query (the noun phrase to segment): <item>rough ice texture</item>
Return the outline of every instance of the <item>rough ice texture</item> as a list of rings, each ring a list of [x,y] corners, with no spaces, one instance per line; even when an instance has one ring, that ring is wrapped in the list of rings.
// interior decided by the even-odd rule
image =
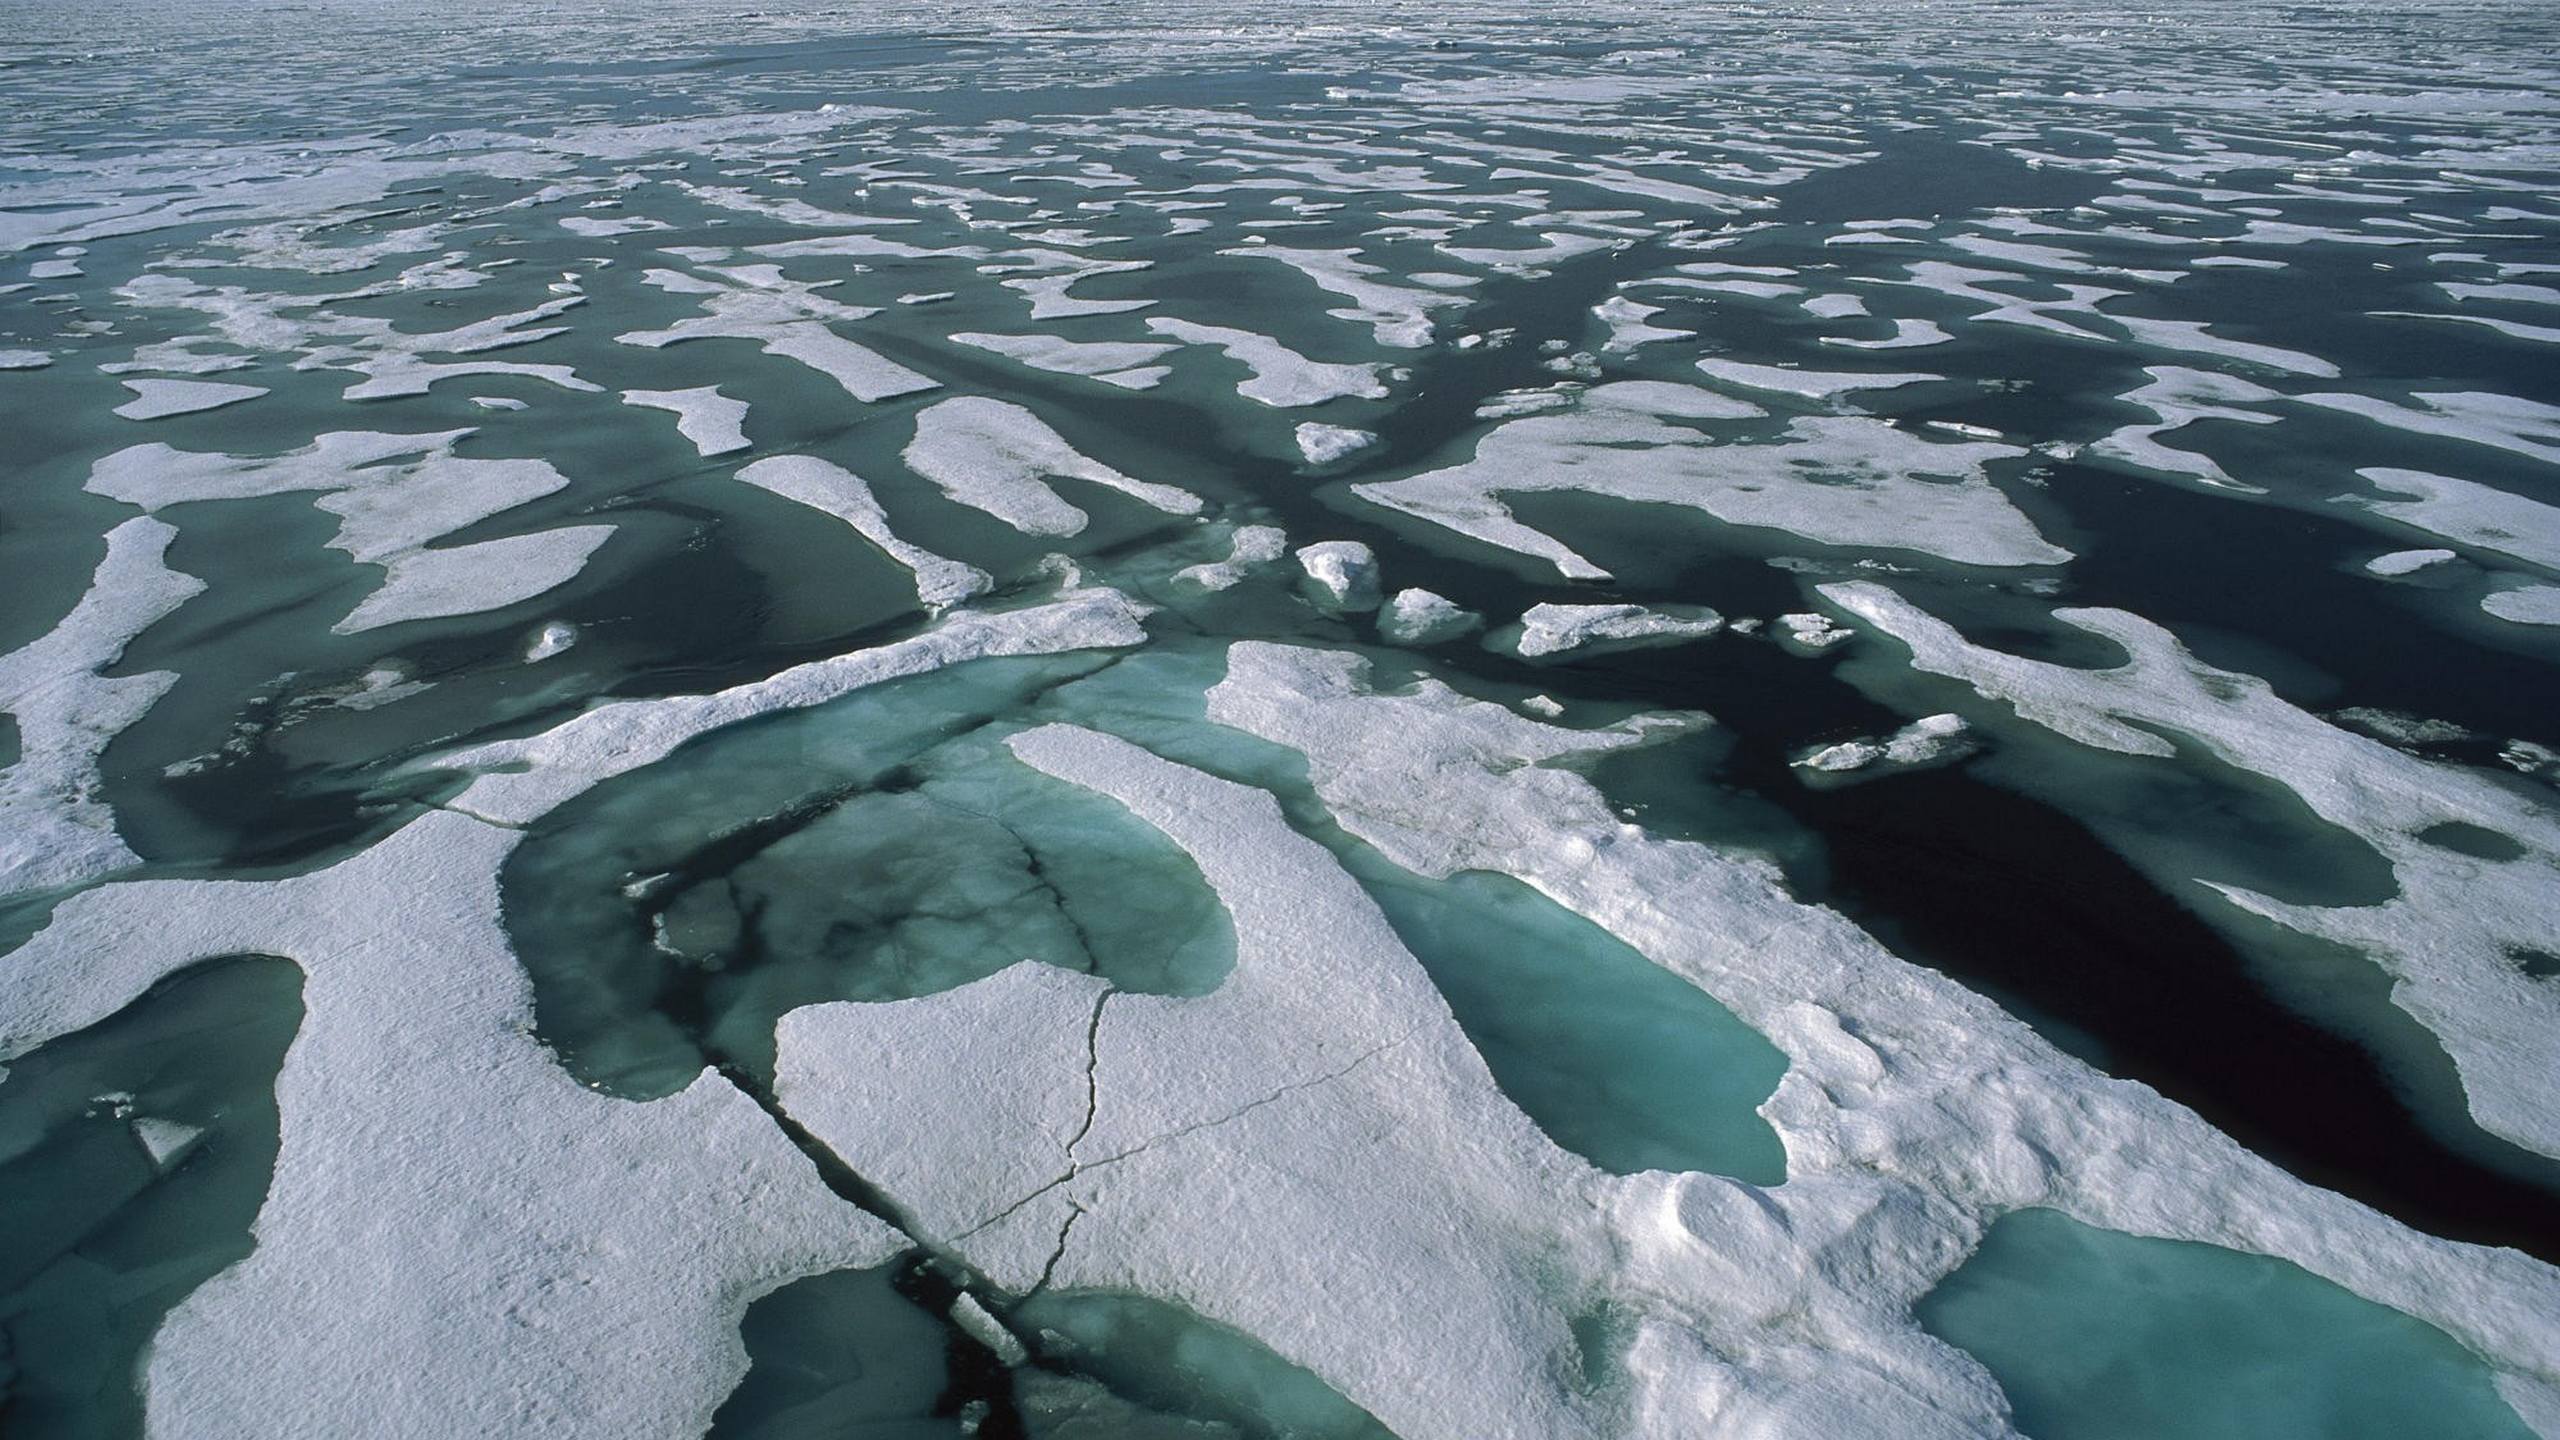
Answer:
[[[1918,551],[1966,564],[2006,567],[2063,563],[2071,554],[2049,543],[1987,478],[1983,466],[2028,452],[1991,442],[1939,443],[1862,416],[1801,417],[1776,442],[1716,444],[1693,429],[1668,423],[1618,395],[1628,386],[1604,386],[1587,394],[1579,413],[1530,416],[1503,424],[1484,436],[1468,462],[1398,480],[1355,484],[1357,496],[1501,548],[1550,562],[1567,578],[1606,579],[1608,572],[1554,537],[1515,518],[1501,495],[1567,490],[1698,510],[1728,524],[1767,528],[1836,546]],[[1652,403],[1685,387],[1655,386],[1643,398]]]
[[[1265,525],[1245,525],[1237,528],[1232,535],[1230,553],[1226,560],[1193,565],[1178,571],[1173,578],[1177,582],[1214,592],[1227,590],[1242,582],[1251,570],[1278,560],[1286,553],[1287,533],[1278,527]]]
[[[1097,977],[1030,963],[922,1000],[804,1008],[780,1026],[780,1097],[813,1134],[896,1197],[919,1235],[1009,1291],[1100,1289],[1158,1295],[1254,1335],[1412,1440],[1487,1436],[1888,1435],[1934,1440],[2008,1433],[2000,1390],[1971,1359],[1919,1332],[1908,1312],[2009,1209],[2050,1205],[2089,1223],[2279,1255],[2446,1329],[2503,1372],[2510,1394],[2549,1394],[2560,1345],[2544,1317],[2560,1299],[2560,1274],[2519,1254],[2439,1242],[2285,1175],[2146,1088],[2101,1077],[1963,987],[1893,957],[1834,913],[1793,901],[1769,864],[1644,835],[1565,763],[1641,739],[1653,726],[1565,731],[1423,681],[1392,695],[1368,691],[1358,657],[1248,642],[1234,646],[1210,718],[1306,754],[1310,781],[1336,821],[1402,866],[1435,877],[1478,868],[1518,877],[1709,992],[1787,1051],[1791,1067],[1763,1112],[1788,1145],[1789,1181],[1767,1189],[1702,1174],[1607,1176],[1552,1145],[1509,1104],[1367,895],[1265,795],[1163,760],[1111,736],[1055,725],[1012,741],[1023,761],[1114,798],[1189,852],[1236,922],[1238,963],[1219,991],[1194,999],[1117,992]],[[939,1142],[954,1133],[979,1139],[962,1165]],[[1608,1334],[1574,1321],[1606,1310]]]
[[[1072,477],[1118,490],[1156,509],[1184,516],[1200,512],[1202,501],[1179,487],[1139,481],[1080,453],[1030,410],[1010,402],[972,396],[940,401],[917,414],[915,435],[902,454],[906,464],[956,501],[995,516],[1028,535],[1069,536],[1081,532],[1089,521],[1085,513],[1059,495],[1043,477]]]
[[[2413,470],[2376,467],[2357,471],[2383,498],[2344,497],[2339,501],[2416,531],[2518,560],[2560,574],[2560,507],[2475,482]]]
[[[1487,646],[1531,660],[1678,644],[1712,635],[1723,627],[1723,616],[1709,608],[1677,605],[1655,609],[1633,604],[1572,604],[1540,603],[1524,612],[1519,622],[1487,637]]]
[[[100,790],[98,760],[110,740],[146,713],[179,677],[166,671],[117,676],[104,675],[134,638],[205,588],[203,581],[168,569],[164,558],[175,529],[155,519],[136,517],[119,525],[106,536],[106,551],[84,596],[49,633],[0,659],[0,706],[15,720],[19,757],[0,777],[0,896],[88,881],[136,862],[136,857],[118,836]]]
[[[2369,573],[2384,577],[2400,577],[2458,558],[2456,552],[2448,549],[2416,549],[2391,552],[2371,559],[2362,567]]]
[[[388,560],[385,582],[332,628],[334,633],[349,634],[414,620],[454,617],[500,609],[544,594],[575,578],[598,547],[613,535],[614,525],[569,526],[455,547],[410,549]]]
[[[1852,629],[1841,625],[1830,616],[1820,612],[1796,612],[1779,615],[1775,620],[1782,632],[1782,643],[1807,654],[1820,653],[1852,638],[1856,632]]]
[[[1169,368],[1149,363],[1178,349],[1178,345],[1135,342],[1077,342],[1050,334],[1006,335],[965,332],[949,336],[953,342],[997,353],[1036,369],[1092,378],[1121,388],[1139,390],[1152,388],[1170,373]]]
[[[1407,588],[1394,595],[1381,611],[1378,623],[1381,636],[1392,643],[1417,646],[1437,644],[1465,636],[1483,623],[1479,615],[1434,592],[1419,588]]]
[[[449,804],[458,811],[508,825],[523,825],[602,780],[654,762],[696,735],[759,714],[819,704],[870,684],[988,656],[1048,654],[1142,644],[1144,609],[1113,590],[1074,590],[1058,600],[1029,608],[988,614],[959,611],[930,630],[905,641],[799,665],[758,681],[703,695],[607,702],[537,735],[475,746],[436,757],[437,767],[483,772]]]
[[[670,390],[627,390],[621,393],[625,404],[672,411],[678,416],[677,430],[705,459],[749,448],[750,443],[742,428],[749,407],[748,402],[721,395],[716,385]]]
[[[1199,324],[1171,317],[1153,317],[1146,322],[1150,330],[1186,344],[1215,346],[1250,369],[1251,377],[1237,386],[1237,394],[1267,406],[1289,408],[1313,405],[1337,398],[1383,398],[1390,392],[1377,378],[1381,366],[1373,363],[1333,363],[1314,361],[1274,339],[1250,331]]]
[[[52,355],[46,351],[27,349],[0,349],[0,371],[41,369],[53,363]]]
[[[275,1082],[282,1141],[251,1254],[180,1301],[152,1340],[144,1382],[148,1430],[154,1435],[383,1436],[699,1434],[748,1365],[736,1325],[752,1298],[801,1275],[887,1262],[905,1243],[894,1231],[836,1198],[755,1103],[708,1070],[677,1096],[645,1104],[606,1098],[575,1082],[534,1035],[531,993],[500,925],[497,870],[518,836],[462,815],[436,810],[339,866],[283,882],[155,881],[108,885],[65,901],[42,932],[0,961],[0,1060],[105,1018],[187,963],[244,952],[287,956],[305,970],[303,1023]]]
[[[1943,713],[1916,719],[1882,738],[1848,740],[1810,749],[1791,762],[1811,784],[1833,784],[1948,763],[1972,752],[1970,728],[1960,715]]]
[[[1300,547],[1295,556],[1308,581],[1328,608],[1350,611],[1374,609],[1382,602],[1376,557],[1370,547],[1358,541],[1327,541]]]
[[[1295,439],[1307,463],[1314,466],[1326,466],[1377,444],[1378,436],[1369,431],[1314,422],[1303,422],[1295,427]]]
[[[978,568],[937,554],[900,539],[891,528],[887,516],[866,482],[851,472],[820,458],[794,455],[770,457],[739,470],[737,479],[843,520],[880,551],[912,573],[920,600],[939,610],[992,588],[992,578]]]
[[[122,382],[137,397],[114,408],[113,413],[128,420],[148,420],[215,409],[269,393],[266,387],[219,382],[155,379],[129,379]]]
[[[2370,957],[2393,981],[2392,1001],[2438,1037],[2458,1069],[2471,1113],[2484,1128],[2542,1154],[2560,1156],[2560,1115],[2544,1102],[2549,1076],[2560,1072],[2560,990],[2529,977],[2510,953],[2547,947],[2560,928],[2560,824],[2527,798],[2467,769],[2431,762],[2334,725],[2281,699],[2262,678],[2208,666],[2188,653],[2167,630],[2125,611],[2063,608],[2056,617],[2119,645],[2128,660],[2109,670],[2073,668],[1981,648],[1882,585],[1847,583],[1820,587],[1824,597],[1907,646],[1916,669],[1960,680],[2036,725],[2097,749],[2164,758],[2178,753],[2162,732],[2188,737],[2219,760],[2289,789],[2320,819],[2360,838],[2391,865],[2399,893],[2378,905],[2335,907],[2292,904],[2233,885],[2208,881],[2235,905],[2294,930],[2336,942]],[[2481,827],[2515,842],[2517,856],[2493,863],[2429,842],[2425,833],[2449,822]]]

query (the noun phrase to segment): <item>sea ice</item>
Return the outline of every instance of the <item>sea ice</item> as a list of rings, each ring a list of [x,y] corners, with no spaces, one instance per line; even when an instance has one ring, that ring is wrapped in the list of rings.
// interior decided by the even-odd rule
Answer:
[[[1338,398],[1383,398],[1390,392],[1378,379],[1379,365],[1372,363],[1336,363],[1315,361],[1269,337],[1245,330],[1199,324],[1161,315],[1147,320],[1148,329],[1185,344],[1215,346],[1251,370],[1251,377],[1237,386],[1237,394],[1274,408],[1298,408]]]
[[[1939,444],[1866,417],[1801,417],[1776,442],[1719,444],[1622,403],[1624,386],[1593,390],[1604,402],[1575,414],[1541,415],[1510,421],[1482,437],[1470,461],[1401,479],[1355,484],[1352,493],[1375,504],[1423,519],[1491,545],[1548,561],[1570,579],[1605,579],[1608,573],[1555,538],[1516,519],[1501,499],[1502,494],[1567,490],[1698,510],[1729,525],[1765,527],[1833,546],[1921,551],[1963,564],[2018,567],[2064,563],[2071,554],[2047,542],[1983,474],[1986,463],[2025,455],[2018,447],[1986,442]]]
[[[751,444],[741,427],[749,408],[748,402],[722,395],[716,385],[672,390],[625,390],[621,396],[626,404],[675,412],[679,434],[695,445],[700,456],[710,458],[748,448]]]
[[[1080,453],[1028,409],[1007,401],[969,395],[937,402],[917,414],[915,435],[902,454],[906,464],[956,501],[999,518],[1025,534],[1063,536],[1081,533],[1089,517],[1061,497],[1042,477],[1072,477],[1118,490],[1156,509],[1179,515],[1197,514],[1203,507],[1198,496],[1178,487],[1139,481]]]
[[[939,555],[900,539],[891,528],[886,514],[866,482],[851,472],[815,456],[771,456],[740,469],[737,479],[844,520],[875,547],[912,573],[920,600],[937,610],[956,604],[993,587],[992,577],[975,567]]]
[[[1420,588],[1406,588],[1392,597],[1380,613],[1378,624],[1382,638],[1400,645],[1428,646],[1459,638],[1481,625],[1481,617],[1439,594]]]
[[[2285,787],[2323,821],[2360,838],[2390,864],[2399,893],[2379,905],[2296,905],[2222,881],[2205,882],[2246,912],[2359,951],[2395,981],[2391,1001],[2439,1038],[2461,1077],[2470,1111],[2483,1128],[2544,1155],[2560,1155],[2560,1118],[2538,1100],[2545,1076],[2560,1072],[2560,993],[2531,979],[2510,959],[2510,950],[2546,945],[2560,919],[2560,822],[2512,790],[2459,767],[2430,762],[2335,726],[2287,702],[2260,677],[2211,667],[2194,658],[2168,631],[2122,610],[2064,609],[2056,617],[2115,643],[2129,658],[2114,669],[2082,669],[1984,649],[1882,585],[1858,582],[1821,586],[1823,596],[1909,648],[1915,668],[1962,681],[2031,723],[2093,748],[2140,756],[2173,757],[2178,748],[2160,732],[2189,737],[2227,765]],[[2428,839],[2448,822],[2503,835],[2516,854],[2494,865]],[[2459,928],[2441,923],[2447,914],[2466,917]]]
[[[115,407],[113,413],[129,420],[148,420],[215,409],[269,393],[266,387],[216,382],[152,379],[128,380],[122,382],[137,398]]]
[[[1316,422],[1302,422],[1296,426],[1295,437],[1301,452],[1309,465],[1319,467],[1329,465],[1375,445],[1379,439],[1374,432]]]
[[[176,530],[155,518],[129,518],[106,535],[106,551],[83,598],[48,634],[0,658],[0,706],[14,719],[18,757],[0,776],[0,896],[85,882],[136,863],[100,793],[99,758],[112,738],[141,718],[179,678],[170,671],[107,675],[130,641],[206,588],[201,580],[169,569],[164,556]]]
[[[1308,581],[1329,608],[1348,612],[1376,609],[1382,600],[1376,558],[1369,545],[1354,541],[1327,541],[1300,547],[1295,556]]]
[[[1710,608],[1691,606],[1669,606],[1652,609],[1632,604],[1572,604],[1540,603],[1529,608],[1515,625],[1504,627],[1486,638],[1487,646],[1531,661],[1574,655],[1598,655],[1630,649],[1674,645],[1710,636],[1723,628],[1723,617]]]

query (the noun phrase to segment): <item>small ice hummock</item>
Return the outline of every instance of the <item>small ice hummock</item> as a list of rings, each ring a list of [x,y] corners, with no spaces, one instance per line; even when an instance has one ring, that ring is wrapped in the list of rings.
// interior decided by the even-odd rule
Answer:
[[[1775,618],[1783,633],[1781,644],[1806,655],[1823,652],[1852,637],[1857,632],[1840,624],[1827,615],[1816,612],[1786,613]]]
[[[1344,611],[1362,611],[1377,608],[1382,601],[1376,557],[1368,545],[1354,541],[1326,541],[1302,547],[1295,554],[1299,564],[1327,608]]]
[[[2440,548],[2428,548],[2397,551],[2379,556],[2367,562],[2363,568],[2370,574],[2387,578],[2405,576],[2457,558],[2456,551]]]
[[[1376,444],[1379,439],[1374,432],[1316,422],[1304,422],[1296,426],[1295,439],[1308,464],[1319,467],[1329,465]]]
[[[1421,588],[1406,588],[1391,598],[1381,612],[1378,623],[1381,636],[1394,644],[1424,647],[1456,639],[1478,628],[1482,618],[1440,594]]]
[[[1287,533],[1278,527],[1266,525],[1247,525],[1236,528],[1232,536],[1230,554],[1226,560],[1193,565],[1177,572],[1173,578],[1176,582],[1215,592],[1227,590],[1242,582],[1251,570],[1278,560],[1287,550]]]
[[[570,622],[554,619],[542,624],[528,643],[523,655],[525,663],[536,663],[563,653],[574,645],[578,638],[578,628]]]
[[[1973,753],[1976,748],[1966,721],[1951,712],[1922,717],[1881,738],[1860,738],[1812,748],[1791,762],[1808,784],[1837,784],[1948,763]]]
[[[1540,603],[1526,610],[1517,624],[1505,627],[1487,638],[1486,646],[1530,661],[1572,655],[1593,655],[1677,644],[1709,636],[1723,628],[1724,620],[1720,613],[1702,606],[1668,606],[1652,609],[1629,603],[1591,604]]]

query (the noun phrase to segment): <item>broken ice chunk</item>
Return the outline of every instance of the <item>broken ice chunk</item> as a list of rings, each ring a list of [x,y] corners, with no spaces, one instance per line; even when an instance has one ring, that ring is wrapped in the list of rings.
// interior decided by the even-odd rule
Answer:
[[[1463,636],[1481,624],[1481,617],[1437,593],[1419,588],[1408,588],[1395,594],[1380,616],[1379,629],[1382,637],[1394,643],[1417,646],[1437,644]]]
[[[1375,555],[1367,544],[1353,541],[1328,541],[1301,547],[1295,554],[1310,582],[1319,590],[1329,608],[1346,611],[1372,610],[1382,602]]]
[[[1693,606],[1670,606],[1654,609],[1626,603],[1581,605],[1541,603],[1525,611],[1520,621],[1487,637],[1486,646],[1530,660],[1574,654],[1597,655],[1628,649],[1676,644],[1710,635],[1723,627],[1723,616],[1709,608]]]

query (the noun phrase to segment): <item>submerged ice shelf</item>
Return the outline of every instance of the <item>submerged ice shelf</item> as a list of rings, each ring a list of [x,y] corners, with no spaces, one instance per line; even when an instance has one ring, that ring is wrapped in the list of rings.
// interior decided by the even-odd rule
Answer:
[[[0,1218],[0,1426],[30,1435],[1390,1439],[2560,1435],[2560,730],[2560,467],[2552,19],[2512,7],[1989,11],[1897,0],[1858,17],[1457,4],[1417,32],[1387,16],[1145,1],[1044,28],[975,4],[841,21],[676,2],[584,28],[506,2],[463,28],[394,10],[312,18],[250,3],[24,21],[13,79],[0,188],[0,570]]]

